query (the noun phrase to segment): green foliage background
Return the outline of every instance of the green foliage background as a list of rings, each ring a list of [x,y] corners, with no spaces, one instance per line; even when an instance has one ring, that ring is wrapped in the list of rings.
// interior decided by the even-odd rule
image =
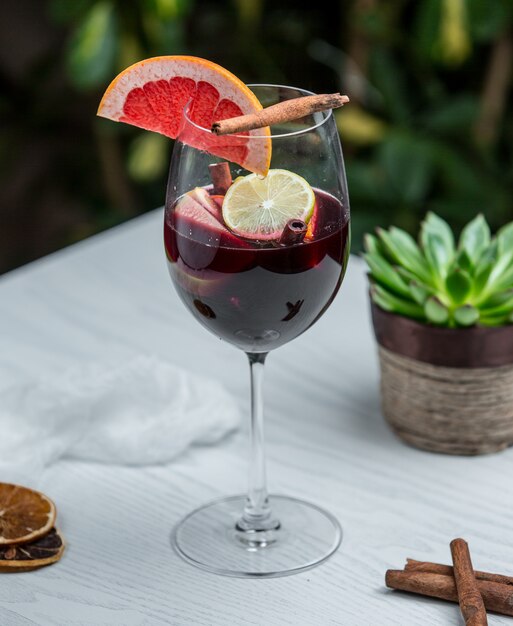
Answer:
[[[351,105],[336,113],[345,154],[352,211],[355,249],[361,248],[363,231],[394,224],[415,234],[424,212],[434,210],[457,230],[478,212],[483,212],[494,230],[513,218],[511,195],[513,187],[511,85],[513,0],[418,0],[330,2],[235,0],[6,0],[0,30],[0,128],[0,272],[163,204],[171,142],[165,138],[96,118],[95,110],[106,85],[122,68],[145,57],[164,54],[192,54],[209,58],[227,67],[247,82],[280,82],[325,92],[341,90],[351,96]]]

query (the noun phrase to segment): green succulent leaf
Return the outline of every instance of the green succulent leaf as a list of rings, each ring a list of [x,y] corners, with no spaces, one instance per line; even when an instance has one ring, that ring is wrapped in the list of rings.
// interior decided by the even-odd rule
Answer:
[[[393,265],[394,269],[401,277],[404,281],[408,283],[412,281],[417,282],[419,282],[419,278],[416,274],[405,268],[399,265]]]
[[[471,305],[464,305],[454,310],[453,315],[455,320],[458,325],[463,326],[471,326],[475,324],[479,319],[480,315],[479,310],[475,307]]]
[[[376,304],[387,311],[415,319],[424,320],[424,315],[423,308],[415,303],[404,300],[392,294],[377,284],[373,284],[371,287],[371,297]]]
[[[434,280],[438,283],[444,278],[447,273],[448,268],[452,258],[449,254],[449,252],[444,243],[443,239],[438,235],[428,232],[424,234],[423,241],[423,248],[425,256],[432,270]]]
[[[513,312],[513,296],[510,292],[509,298],[507,298],[501,303],[494,306],[481,307],[482,312],[484,316],[491,317],[505,315]]]
[[[473,283],[469,274],[464,270],[455,267],[448,275],[445,281],[445,285],[447,292],[451,299],[456,304],[461,304],[466,300],[472,291]]]
[[[496,327],[505,325],[512,322],[513,318],[511,314],[507,315],[495,316],[481,316],[479,320],[479,325],[490,327]]]
[[[486,310],[495,308],[502,305],[513,297],[513,289],[508,289],[503,291],[495,293],[488,297],[485,301],[480,304],[480,308],[486,315]]]
[[[510,257],[513,256],[513,221],[503,227],[497,232],[498,250],[500,256],[509,255]]]
[[[507,276],[510,272],[511,268],[513,267],[512,258],[509,254],[499,255],[496,261],[492,262],[492,269],[490,273],[488,284],[490,289],[497,289],[496,285],[502,283],[502,279],[507,278]]]
[[[497,260],[498,256],[498,241],[495,237],[486,248],[482,252],[476,265],[475,270],[476,274],[478,273],[491,264],[495,264]]]
[[[472,260],[465,249],[462,249],[458,251],[455,261],[455,265],[461,269],[471,274],[473,273],[474,269],[473,265]]]
[[[423,284],[416,281],[412,280],[408,285],[411,296],[419,305],[424,305],[428,297],[432,295],[433,291],[429,289]]]
[[[422,222],[420,234],[420,240],[423,247],[426,248],[427,244],[427,234],[438,236],[441,239],[445,248],[447,257],[451,260],[454,256],[455,252],[455,244],[453,232],[447,222],[434,213],[432,212],[428,212],[424,221]]]
[[[430,283],[432,279],[427,263],[419,247],[413,238],[406,232],[393,226],[388,232],[382,229],[377,230],[380,241],[383,243],[386,252],[393,262],[404,267],[412,272],[424,282]]]
[[[513,287],[513,264],[510,263],[499,275],[497,275],[493,281],[493,286],[491,280],[487,286],[487,293],[493,289],[493,291],[501,291]],[[498,267],[494,274],[498,273],[499,268]]]
[[[481,269],[483,270],[476,274],[474,278],[473,295],[477,303],[479,303],[486,291],[487,286],[489,282],[490,276],[493,269],[493,263]]]
[[[382,249],[379,242],[378,238],[372,234],[366,233],[364,236],[364,250],[369,253],[380,254],[382,253]]]
[[[434,296],[430,296],[426,301],[424,305],[424,313],[427,319],[431,322],[438,325],[442,325],[447,323],[449,319],[449,311],[447,307],[437,298]]]
[[[410,296],[410,292],[407,285],[400,276],[386,260],[377,254],[373,253],[366,253],[363,256],[371,272],[373,278],[387,288],[402,296],[409,298]]]
[[[459,242],[459,249],[465,250],[475,265],[484,251],[489,245],[491,236],[489,227],[483,215],[480,214],[465,226],[461,234]]]

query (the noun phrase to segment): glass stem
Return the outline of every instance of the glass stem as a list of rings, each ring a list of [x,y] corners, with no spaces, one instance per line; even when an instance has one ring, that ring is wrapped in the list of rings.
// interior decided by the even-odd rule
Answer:
[[[250,431],[251,445],[248,496],[242,517],[238,523],[238,529],[246,531],[266,531],[279,528],[279,522],[273,517],[269,503],[266,481],[263,411],[263,385],[264,365],[268,353],[247,353],[250,365],[251,385],[251,424]]]

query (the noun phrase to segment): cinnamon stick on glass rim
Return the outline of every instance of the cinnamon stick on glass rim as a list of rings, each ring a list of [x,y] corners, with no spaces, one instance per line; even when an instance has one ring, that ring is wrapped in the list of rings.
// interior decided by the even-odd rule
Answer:
[[[268,107],[252,114],[244,115],[214,122],[211,129],[214,134],[219,135],[234,134],[299,119],[312,113],[340,107],[349,102],[348,96],[335,93],[306,96],[290,99]]]

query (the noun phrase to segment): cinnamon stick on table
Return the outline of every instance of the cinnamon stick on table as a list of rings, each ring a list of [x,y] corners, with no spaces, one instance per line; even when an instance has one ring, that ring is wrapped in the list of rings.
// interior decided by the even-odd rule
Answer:
[[[420,572],[435,573],[453,577],[454,571],[452,566],[429,562],[420,561],[408,558],[404,569],[407,571],[415,571]],[[513,577],[505,575],[474,570],[475,579],[500,583],[511,586],[511,590],[513,593]]]
[[[487,626],[488,623],[484,603],[476,581],[467,542],[460,538],[452,540],[450,545],[453,562],[454,572],[454,578],[456,585],[461,612],[465,620],[466,626]]]
[[[406,569],[404,570],[387,570],[385,580],[388,587],[394,589],[446,600],[458,603],[458,593],[454,577],[450,575]],[[477,586],[487,610],[493,612],[504,615],[513,616],[513,589],[509,584],[477,579]]]
[[[211,129],[216,135],[234,134],[299,119],[316,112],[340,107],[349,102],[348,96],[336,94],[324,94],[300,97],[284,101],[252,114],[239,116],[214,122]]]

